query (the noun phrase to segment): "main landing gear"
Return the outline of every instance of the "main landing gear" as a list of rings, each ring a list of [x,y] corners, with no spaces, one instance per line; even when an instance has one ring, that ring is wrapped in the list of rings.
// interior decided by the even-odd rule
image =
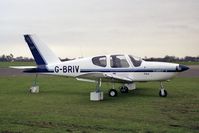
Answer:
[[[167,97],[167,91],[165,90],[163,85],[161,81],[160,83],[160,87],[159,96],[162,97]]]
[[[116,97],[118,94],[117,90],[115,89],[115,85],[113,81],[112,87],[113,88],[108,91],[110,92],[108,92],[110,97]]]
[[[120,92],[123,93],[128,93],[129,90],[127,86],[123,85],[125,86],[121,86],[120,88]]]
[[[118,93],[116,89],[110,89],[109,92],[109,96],[111,97],[115,97],[119,94]]]
[[[127,93],[129,92],[129,91],[137,89],[136,88],[136,84],[134,83],[123,83],[123,84],[120,88],[119,86],[120,93],[124,93],[122,94]],[[118,93],[116,89],[115,88],[114,82],[115,83],[113,78],[112,80],[112,88],[110,89],[108,95],[109,93],[109,96],[113,97],[117,96]]]
[[[114,82],[113,82],[112,86],[112,90],[111,88],[108,93],[110,97],[116,97],[118,94],[117,90],[115,88]],[[120,92],[123,93],[128,93],[129,92],[129,88],[126,86],[124,85],[120,87]]]

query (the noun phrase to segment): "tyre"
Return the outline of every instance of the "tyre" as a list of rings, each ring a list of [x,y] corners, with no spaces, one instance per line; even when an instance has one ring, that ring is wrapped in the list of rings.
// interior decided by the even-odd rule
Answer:
[[[128,87],[124,86],[123,85],[120,89],[120,92],[123,93],[128,93]]]
[[[110,89],[109,91],[109,95],[110,97],[114,97],[117,96],[117,91],[114,89]]]
[[[159,92],[159,96],[162,97],[167,97],[167,91],[163,89],[162,88]]]

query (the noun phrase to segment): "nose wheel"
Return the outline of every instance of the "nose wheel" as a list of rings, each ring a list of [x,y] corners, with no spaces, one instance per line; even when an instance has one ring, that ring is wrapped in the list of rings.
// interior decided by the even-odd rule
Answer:
[[[160,83],[160,87],[159,96],[162,97],[167,97],[168,94],[166,90],[165,90],[163,85],[161,81]]]

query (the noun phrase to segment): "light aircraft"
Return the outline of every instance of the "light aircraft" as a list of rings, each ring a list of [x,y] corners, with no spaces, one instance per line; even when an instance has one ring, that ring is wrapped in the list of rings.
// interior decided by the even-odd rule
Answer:
[[[113,97],[117,96],[118,92],[115,88],[114,83],[121,83],[120,92],[122,93],[126,93],[130,90],[136,89],[135,82],[160,81],[160,86],[159,97],[167,97],[167,92],[164,88],[162,82],[170,79],[174,77],[178,73],[190,69],[186,66],[182,65],[173,63],[157,62],[145,61],[140,58],[130,55],[123,54],[103,55],[91,57],[83,58],[76,59],[62,62],[51,50],[34,35],[26,34],[24,36],[25,40],[28,45],[37,65],[38,66],[29,66],[13,67],[11,68],[24,69],[24,72],[29,73],[43,74],[64,76],[77,78],[77,80],[84,81],[93,82],[97,84],[96,91],[100,91],[101,82],[111,82],[113,86],[108,92],[109,96]]]

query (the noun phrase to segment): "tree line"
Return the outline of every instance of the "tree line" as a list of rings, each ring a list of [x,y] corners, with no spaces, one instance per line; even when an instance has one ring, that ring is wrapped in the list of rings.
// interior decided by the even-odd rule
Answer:
[[[0,62],[16,62],[14,61],[18,62],[16,61],[21,62],[33,62],[34,60],[35,59],[26,57],[20,56],[16,57],[15,58],[13,54],[6,55],[4,54],[0,56]],[[64,59],[58,58],[62,61],[66,61],[71,60],[73,59],[65,58]]]
[[[16,61],[23,62],[31,62],[35,60],[32,58],[25,57],[21,56],[16,57],[15,58],[13,54],[6,55],[4,54],[0,56],[0,62],[12,62]]]
[[[186,56],[182,58],[178,58],[180,57],[166,55],[165,57],[151,57],[149,58],[145,57],[144,60],[149,61],[155,61],[170,62],[199,62],[199,56],[195,57],[191,56]],[[4,54],[0,56],[0,62],[12,62],[16,61],[25,62],[32,62],[35,60],[32,58],[25,57],[21,56],[15,57],[14,56],[13,54],[6,55]],[[72,59],[66,58],[62,59],[60,58],[61,61],[67,61]]]
[[[149,58],[145,57],[144,60],[149,61],[155,61],[170,62],[199,62],[199,56],[195,57],[191,56],[186,56],[182,58],[178,58],[180,57],[166,55],[166,56],[162,58],[160,57],[154,58],[156,57],[151,57]]]

